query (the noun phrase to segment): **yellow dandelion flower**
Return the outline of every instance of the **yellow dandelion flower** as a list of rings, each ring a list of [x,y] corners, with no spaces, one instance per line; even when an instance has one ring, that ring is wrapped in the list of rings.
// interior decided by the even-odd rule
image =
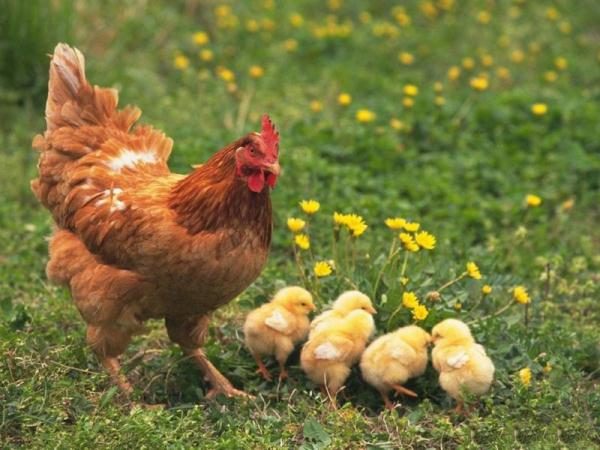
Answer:
[[[307,214],[311,215],[316,213],[320,208],[320,204],[318,201],[314,200],[310,199],[312,200],[303,200],[300,202],[300,206],[303,211]]]
[[[457,80],[460,76],[461,73],[461,69],[457,66],[451,66],[447,72],[447,76],[449,80],[453,81]]]
[[[352,97],[347,93],[340,93],[337,99],[339,105],[344,106],[346,106],[350,105],[352,101]]]
[[[434,104],[441,107],[441,106],[445,105],[446,101],[444,97],[442,96],[436,96],[434,99]]]
[[[392,118],[390,121],[390,127],[395,130],[400,131],[406,128],[404,122],[396,118]]]
[[[418,252],[420,248],[418,244],[415,241],[412,235],[403,232],[399,234],[399,238],[405,249],[412,252]]]
[[[459,311],[462,310],[462,303],[458,302],[455,302],[453,306],[455,310]]]
[[[568,21],[562,21],[559,25],[559,29],[561,33],[566,34],[570,34],[572,30],[572,27],[570,22]]]
[[[371,14],[367,11],[361,11],[359,14],[359,20],[364,24],[368,23],[370,22],[372,18]]]
[[[474,279],[478,280],[482,278],[479,267],[477,266],[475,262],[468,262],[466,266],[468,276]]]
[[[417,297],[413,292],[407,292],[409,291],[402,293],[402,303],[404,307],[408,309],[412,309],[419,305],[419,301]]]
[[[551,21],[555,21],[559,18],[560,14],[556,8],[554,7],[548,7],[546,11],[546,15],[547,19]]]
[[[347,215],[341,213],[335,212],[334,211],[333,217],[334,223],[337,225],[345,225],[347,221]]]
[[[254,19],[250,19],[246,21],[246,30],[252,33],[259,31],[260,27],[260,25],[258,21]]]
[[[264,74],[264,69],[260,66],[256,65],[252,65],[249,70],[249,74],[251,77],[256,79],[262,77]]]
[[[194,33],[192,36],[193,42],[197,45],[201,46],[207,44],[209,41],[209,37],[207,33],[202,31],[201,31]]]
[[[367,123],[372,122],[376,119],[376,114],[373,112],[367,109],[359,109],[356,113],[356,120],[361,123]]]
[[[400,283],[404,286],[406,286],[409,282],[410,281],[408,277],[400,277],[399,279]]]
[[[296,218],[291,217],[287,219],[287,225],[290,231],[296,233],[300,231],[305,227],[306,223],[303,219]]]
[[[413,308],[412,313],[413,319],[418,321],[422,321],[426,319],[429,313],[428,309],[423,305],[420,304]]]
[[[301,249],[304,250],[308,250],[310,247],[310,240],[308,235],[304,234],[299,234],[295,235],[294,240],[295,244]]]
[[[546,114],[548,110],[548,108],[547,104],[543,103],[534,103],[531,107],[531,111],[534,115],[538,116],[542,116]]]
[[[283,48],[288,52],[293,52],[297,50],[298,46],[298,41],[294,39],[286,39],[283,44]]]
[[[482,76],[477,76],[479,77],[474,77],[470,79],[470,84],[473,89],[478,91],[482,91],[486,90],[489,86],[489,82],[487,78]]]
[[[570,198],[566,200],[561,204],[561,209],[564,211],[568,211],[572,209],[575,203],[575,199],[574,198]]]
[[[216,16],[222,18],[231,15],[232,11],[231,6],[227,5],[218,5],[214,10]]]
[[[415,102],[413,98],[411,97],[404,97],[402,101],[403,106],[408,109],[412,108],[413,107]]]
[[[315,276],[319,277],[325,277],[331,275],[332,271],[333,271],[331,266],[328,262],[324,261],[320,261],[315,263],[314,268],[314,272]]]
[[[546,374],[550,373],[552,371],[553,367],[551,363],[549,361],[543,368],[543,372]]]
[[[418,87],[412,84],[408,84],[403,87],[403,91],[404,95],[412,97],[418,95],[419,91]]]
[[[482,10],[484,11],[480,11],[477,16],[477,21],[482,24],[488,24],[491,20],[491,15],[488,11]]]
[[[235,75],[233,71],[224,67],[218,67],[216,71],[218,77],[219,77],[223,80],[230,83],[234,81],[235,79]]]
[[[396,218],[387,218],[385,221],[385,225],[389,228],[393,230],[398,230],[403,228],[406,222],[406,220],[402,218],[398,217],[394,217]]]
[[[565,70],[568,66],[568,61],[563,57],[557,57],[554,61],[554,63],[555,67],[559,70]]]
[[[433,88],[435,93],[439,94],[443,92],[443,83],[438,81],[436,81],[435,83],[434,81]]]
[[[185,70],[189,67],[190,63],[190,62],[189,58],[182,54],[179,54],[175,56],[173,63],[175,68],[179,70]]]
[[[406,231],[411,232],[417,232],[420,228],[420,223],[414,222],[405,222],[404,226],[403,227]]]
[[[527,387],[531,384],[532,374],[531,369],[527,367],[520,370],[518,374],[521,382],[525,387]]]
[[[298,13],[293,13],[290,17],[289,21],[291,25],[295,28],[301,28],[304,23],[304,19],[302,15]]]
[[[499,78],[503,80],[508,80],[511,78],[511,74],[508,68],[501,66],[496,69],[496,73],[498,77]]]
[[[212,50],[208,49],[201,49],[198,55],[200,59],[205,62],[209,62],[213,60],[214,59],[214,55]]]
[[[226,87],[228,92],[231,93],[235,93],[237,90],[237,84],[233,82],[229,82],[231,83],[227,83]]]
[[[482,293],[483,295],[487,295],[491,294],[493,289],[491,285],[485,284],[482,288]]]
[[[469,57],[466,57],[462,59],[462,65],[464,69],[468,70],[472,70],[475,66],[475,61],[473,58]]]
[[[361,222],[359,223],[353,224],[348,226],[351,232],[353,237],[358,237],[360,236],[365,232],[368,227],[367,223]]]
[[[414,55],[408,52],[401,52],[399,55],[399,59],[401,63],[405,65],[409,65],[413,64],[414,60]]]
[[[515,301],[521,304],[528,304],[532,301],[531,300],[526,288],[523,286],[516,286],[513,290],[513,297]]]
[[[485,54],[481,56],[481,62],[484,67],[488,67],[492,66],[494,62],[494,58],[490,55],[489,54]]]
[[[544,73],[544,78],[547,82],[551,83],[555,82],[558,78],[558,73],[552,70],[549,70]]]
[[[510,58],[512,62],[519,64],[523,62],[525,58],[525,53],[520,49],[516,49],[511,52]]]
[[[323,110],[323,105],[320,101],[316,100],[314,100],[310,102],[310,107],[311,111],[317,113]]]
[[[534,194],[528,194],[525,199],[525,202],[528,207],[537,207],[541,205],[542,201],[541,197],[538,196]]]
[[[436,244],[436,240],[435,236],[425,231],[421,231],[415,235],[415,240],[418,245],[422,248],[428,250],[433,250]]]

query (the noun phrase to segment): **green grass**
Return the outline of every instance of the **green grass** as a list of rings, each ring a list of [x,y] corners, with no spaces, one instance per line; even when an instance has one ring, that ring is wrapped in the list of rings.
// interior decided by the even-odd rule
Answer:
[[[600,248],[600,147],[596,132],[600,117],[600,44],[597,27],[600,11],[594,1],[514,2],[459,1],[448,12],[439,7],[435,18],[427,18],[421,9],[424,2],[406,2],[412,25],[401,28],[392,12],[395,3],[346,1],[335,11],[316,1],[278,3],[271,9],[265,1],[231,3],[238,25],[221,29],[214,13],[217,2],[78,2],[53,29],[62,30],[73,24],[73,43],[85,53],[91,83],[119,88],[121,104],[134,103],[144,109],[143,121],[164,129],[176,142],[170,166],[182,173],[240,135],[258,127],[260,114],[267,111],[281,130],[283,175],[274,193],[275,233],[270,261],[262,276],[238,300],[216,314],[207,350],[216,365],[237,385],[258,396],[254,401],[225,400],[205,401],[205,386],[196,368],[169,342],[161,322],[150,322],[148,334],[137,337],[124,356],[124,367],[137,386],[136,399],[167,405],[163,410],[131,409],[118,394],[85,344],[83,323],[65,290],[49,285],[44,274],[51,220],[29,192],[29,180],[35,176],[36,154],[29,148],[33,135],[44,130],[42,75],[48,70],[46,56],[62,33],[33,32],[27,48],[45,49],[23,53],[22,30],[35,28],[37,12],[24,9],[30,19],[5,16],[13,31],[2,30],[3,54],[15,55],[14,68],[31,67],[32,79],[19,75],[1,89],[13,93],[21,80],[31,84],[31,100],[23,101],[10,94],[0,108],[0,443],[5,447],[222,448],[596,448],[600,446],[599,342]],[[285,221],[290,216],[301,217],[298,200],[315,197],[322,207],[310,224],[313,259],[331,259],[331,214],[335,211],[361,213],[370,228],[356,241],[357,269],[341,265],[335,275],[319,281],[320,307],[348,286],[344,275],[370,294],[393,235],[382,222],[389,216],[402,216],[418,221],[439,240],[434,251],[411,256],[407,269],[409,284],[431,311],[424,327],[452,314],[472,323],[476,338],[485,345],[497,368],[496,384],[469,418],[456,417],[432,370],[408,385],[421,395],[392,413],[383,412],[375,391],[363,385],[357,372],[350,377],[340,411],[332,411],[301,373],[297,353],[291,357],[291,381],[280,385],[260,381],[242,341],[241,326],[246,311],[264,301],[280,285],[300,282]],[[411,321],[409,311],[398,308],[402,290],[397,271],[388,270],[376,295],[379,332]],[[466,279],[447,290],[438,304],[425,299],[427,293],[461,273],[469,260],[476,261],[485,277],[481,282]],[[522,305],[514,304],[503,313],[483,320],[511,301],[511,287],[524,284],[532,297],[527,326]],[[202,62],[190,35],[199,30],[209,32],[214,61]],[[353,26],[347,35],[316,37],[330,15]],[[450,82],[446,71],[467,56],[475,59],[476,67]],[[420,87],[413,109],[402,107],[402,89],[408,82]],[[483,71],[489,74],[490,89],[476,93],[468,80]],[[235,72],[235,92],[215,73],[219,65]],[[354,114],[363,107],[377,113],[374,123],[357,123]],[[537,209],[522,206],[526,194],[538,194],[544,201]],[[522,386],[517,372],[528,366],[534,374],[530,387]],[[189,57],[189,67],[182,71],[172,66],[176,53]],[[445,105],[435,106],[434,82],[442,82]],[[529,108],[538,101],[548,104],[548,113],[537,118]],[[405,50],[416,57],[411,66],[403,66],[396,55]],[[265,68],[265,75],[257,80],[247,76],[251,64]],[[352,104],[344,108],[336,103],[339,92],[352,94]],[[290,26],[289,16],[298,11],[305,18],[301,28]],[[493,294],[481,300],[481,283],[493,285]],[[482,9],[492,14],[488,25],[476,21]],[[562,71],[553,66],[557,57],[567,58],[568,67]],[[291,38],[298,42],[296,51],[286,51],[284,43]],[[499,78],[498,66],[510,70],[510,81]],[[510,54],[519,48],[526,55],[520,64]],[[493,56],[493,66],[481,67],[484,53]],[[249,19],[258,21],[259,32],[247,31]],[[391,118],[404,122],[401,131],[390,127]],[[547,18],[550,6],[560,14],[556,21]],[[547,82],[545,72],[556,71],[557,81]],[[314,100],[323,104],[320,113],[310,110]]]

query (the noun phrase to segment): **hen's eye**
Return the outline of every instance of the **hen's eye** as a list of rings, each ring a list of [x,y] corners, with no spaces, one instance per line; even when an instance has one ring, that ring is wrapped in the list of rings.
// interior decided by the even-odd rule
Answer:
[[[249,150],[252,155],[255,155],[256,153],[256,149],[254,147],[250,147],[250,150]]]

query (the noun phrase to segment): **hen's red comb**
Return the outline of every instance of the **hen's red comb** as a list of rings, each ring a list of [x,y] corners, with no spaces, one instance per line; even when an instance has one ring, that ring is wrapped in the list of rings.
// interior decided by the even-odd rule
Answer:
[[[264,114],[262,118],[262,123],[261,136],[269,151],[273,152],[275,157],[278,155],[279,145],[279,134],[276,130],[273,124],[268,115]]]

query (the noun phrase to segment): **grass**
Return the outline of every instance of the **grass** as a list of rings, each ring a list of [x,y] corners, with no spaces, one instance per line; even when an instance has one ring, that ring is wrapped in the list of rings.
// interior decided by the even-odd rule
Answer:
[[[257,127],[260,115],[267,110],[281,130],[283,175],[274,193],[275,235],[270,260],[260,279],[235,302],[216,313],[207,350],[215,363],[237,385],[258,396],[255,401],[204,400],[205,387],[195,367],[169,343],[161,322],[150,322],[148,334],[137,337],[124,356],[124,367],[136,384],[138,400],[168,405],[162,410],[131,409],[118,394],[84,343],[84,326],[65,290],[49,285],[44,274],[51,221],[27,187],[36,170],[31,138],[43,129],[43,92],[32,90],[30,102],[13,98],[0,106],[0,438],[3,447],[49,448],[97,447],[182,448],[596,448],[600,446],[599,344],[600,244],[600,149],[596,135],[600,116],[598,10],[594,1],[583,1],[574,9],[567,1],[513,2],[453,2],[408,2],[404,12],[411,25],[392,2],[302,2],[282,4],[265,1],[231,3],[231,13],[214,2],[115,2],[80,2],[61,17],[72,26],[73,43],[86,53],[89,79],[95,84],[118,87],[122,104],[135,103],[144,110],[143,120],[164,130],[177,142],[170,165],[182,173],[237,136]],[[301,282],[285,220],[292,216],[310,220],[311,255],[303,254],[311,287],[318,288],[321,308],[347,286],[346,277],[369,293],[375,289],[379,332],[412,321],[410,311],[398,307],[403,290],[415,291],[430,312],[424,328],[451,314],[472,323],[476,338],[485,345],[497,368],[496,382],[475,413],[467,418],[456,417],[432,370],[408,385],[420,394],[392,413],[383,412],[375,392],[363,385],[357,372],[348,381],[343,408],[333,412],[299,371],[297,353],[291,357],[291,381],[280,385],[259,381],[240,334],[245,312],[268,298],[278,286]],[[438,238],[435,250],[411,255],[406,271],[410,284],[403,286],[393,263],[376,290],[373,284],[394,235],[382,222],[396,215],[418,221]],[[315,281],[310,269],[314,260],[331,260],[332,215],[334,211],[360,213],[370,228],[354,242],[356,265],[339,265],[335,275]],[[7,22],[24,25],[2,33],[3,51],[15,55],[14,67],[31,67],[38,87],[49,63],[44,56],[63,35],[39,33],[27,41],[44,52],[23,52],[22,30],[35,23],[33,8],[22,21],[7,15]],[[464,279],[447,289],[436,304],[426,294],[459,275],[470,260],[478,262],[484,280]],[[515,302],[499,315],[516,285],[526,286],[532,299],[525,324],[524,307]],[[213,61],[201,61],[192,33],[207,31]],[[1,93],[20,92],[25,76],[2,77]],[[310,219],[299,210],[299,200],[318,198],[322,209]],[[420,88],[412,108],[403,107],[403,87],[410,83]],[[480,92],[470,87],[470,78],[487,72],[489,88]],[[354,115],[361,108],[376,113],[374,122],[359,123]],[[526,194],[540,195],[543,204],[533,209],[523,206]],[[534,375],[528,387],[521,382],[517,373],[528,366]],[[546,115],[533,116],[531,106],[542,101],[548,108]],[[415,62],[405,66],[397,59],[400,52],[411,52]],[[338,105],[337,96],[344,91],[353,96],[350,106]],[[256,79],[247,74],[252,65],[262,66],[265,75]],[[452,82],[446,75],[451,66],[460,66],[460,77]],[[494,287],[489,297],[481,298],[482,282]],[[468,70],[461,65],[466,57],[474,58],[475,68]],[[235,80],[228,81],[220,65],[234,72]],[[434,92],[434,82],[443,83],[441,93]],[[442,106],[434,105],[435,96],[445,98]]]

